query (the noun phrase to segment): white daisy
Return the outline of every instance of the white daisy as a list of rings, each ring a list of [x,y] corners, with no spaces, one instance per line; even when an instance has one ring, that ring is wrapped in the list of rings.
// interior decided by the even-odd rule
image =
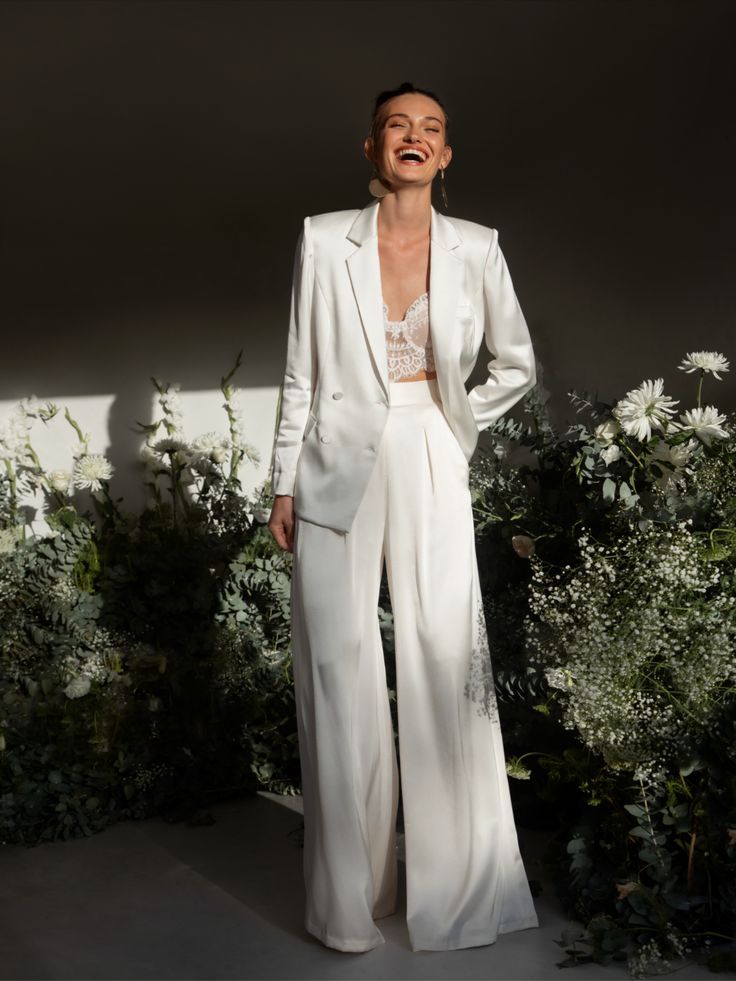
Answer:
[[[728,432],[721,427],[726,420],[726,416],[719,414],[715,405],[689,410],[679,416],[681,421],[676,428],[685,429],[692,429],[694,433],[706,446],[711,446],[711,437],[722,438],[728,438]]]
[[[663,430],[669,416],[675,413],[673,407],[678,402],[663,394],[663,378],[644,381],[639,388],[629,391],[624,399],[620,400],[613,409],[613,413],[626,433],[646,442],[651,438],[653,428]]]
[[[81,456],[75,463],[73,474],[73,480],[76,487],[83,489],[87,488],[94,492],[101,490],[101,482],[109,480],[114,472],[113,466],[104,456],[97,454]]]
[[[712,373],[716,379],[720,380],[719,372],[727,372],[729,369],[729,363],[725,356],[717,352],[701,351],[687,353],[686,357],[682,359],[682,362],[679,368],[689,373],[698,370]]]

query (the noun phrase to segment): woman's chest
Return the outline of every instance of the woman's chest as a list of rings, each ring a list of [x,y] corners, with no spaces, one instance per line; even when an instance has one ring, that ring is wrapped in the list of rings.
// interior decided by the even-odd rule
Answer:
[[[400,246],[387,241],[382,241],[379,236],[378,249],[382,298],[388,309],[388,317],[390,321],[403,321],[411,304],[429,289],[430,257],[430,245],[429,240],[409,246]]]

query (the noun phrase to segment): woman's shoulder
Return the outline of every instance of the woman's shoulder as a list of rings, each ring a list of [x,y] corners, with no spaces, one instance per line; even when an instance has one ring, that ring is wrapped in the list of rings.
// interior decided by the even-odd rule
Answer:
[[[322,213],[309,215],[307,219],[309,222],[312,230],[318,233],[323,232],[327,233],[340,230],[344,228],[348,229],[360,212],[360,208],[349,209]]]
[[[461,239],[465,242],[487,247],[494,237],[498,235],[497,229],[493,227],[482,224],[478,222],[450,215],[444,217],[453,224]]]

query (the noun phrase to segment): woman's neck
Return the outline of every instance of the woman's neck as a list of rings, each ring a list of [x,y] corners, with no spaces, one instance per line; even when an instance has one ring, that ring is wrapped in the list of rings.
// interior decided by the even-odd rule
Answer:
[[[401,244],[419,241],[429,237],[431,226],[431,186],[417,188],[406,188],[390,193],[380,200],[378,208],[377,227],[379,237]]]

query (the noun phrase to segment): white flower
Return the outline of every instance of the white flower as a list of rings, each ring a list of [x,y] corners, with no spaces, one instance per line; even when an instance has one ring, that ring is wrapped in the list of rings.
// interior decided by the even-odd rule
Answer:
[[[614,414],[627,434],[643,441],[650,440],[653,428],[663,430],[669,415],[675,414],[673,406],[678,402],[663,394],[663,378],[644,381],[639,388],[629,391],[624,399],[620,400],[613,409]]]
[[[717,380],[721,380],[718,372],[727,372],[729,369],[729,363],[723,355],[717,352],[701,351],[687,353],[686,357],[682,359],[682,362],[679,368],[689,373],[698,370],[712,373]]]
[[[231,444],[228,438],[213,432],[209,432],[197,437],[193,442],[193,448],[200,454],[216,463],[221,464],[225,462],[227,458],[227,454]]]
[[[258,508],[253,511],[253,517],[257,523],[266,524],[268,523],[270,516],[270,510],[266,508]]]
[[[82,697],[89,692],[91,685],[90,678],[84,675],[79,675],[71,680],[64,689],[64,692],[70,699]]]
[[[140,459],[145,465],[151,469],[156,469],[160,467],[162,461],[161,454],[154,450],[152,446],[147,442],[143,444],[140,450]]]
[[[649,461],[667,465],[657,468],[663,472],[656,478],[657,482],[662,489],[666,491],[674,489],[683,479],[682,475],[690,461],[693,451],[698,444],[692,439],[686,443],[671,446],[660,439],[649,453]]]
[[[69,493],[72,477],[69,471],[61,469],[51,471],[48,475],[48,481],[51,488],[55,491],[65,494]]]
[[[707,446],[711,446],[711,437],[728,438],[728,432],[722,428],[722,423],[726,421],[726,416],[719,414],[715,405],[689,410],[679,416],[681,421],[676,428],[687,429],[692,429],[695,435]]]
[[[181,450],[187,450],[187,444],[181,439],[170,437],[166,437],[159,440],[151,448],[160,454],[174,454]]]
[[[531,771],[522,765],[517,758],[512,758],[506,761],[506,773],[513,778],[518,779],[527,780],[531,778]]]
[[[610,419],[605,422],[598,425],[593,432],[596,439],[603,443],[610,444],[616,435],[621,431],[621,427],[615,419]]]
[[[82,489],[88,488],[94,492],[101,490],[101,481],[109,481],[115,469],[104,456],[97,454],[81,456],[76,462],[74,467],[73,478],[75,486]]]
[[[176,462],[179,466],[186,467],[190,466],[196,461],[198,454],[189,446],[185,445],[174,453],[173,456]]]
[[[14,551],[17,543],[17,537],[15,531],[11,528],[7,528],[5,529],[0,529],[0,554],[9,554]]]
[[[681,469],[685,467],[690,460],[695,444],[691,439],[688,443],[670,446],[669,444],[660,440],[650,452],[650,458],[657,461],[662,461],[668,463],[676,469]]]
[[[619,459],[621,454],[620,449],[618,445],[613,444],[608,446],[601,451],[600,455],[601,457],[607,465]]]

